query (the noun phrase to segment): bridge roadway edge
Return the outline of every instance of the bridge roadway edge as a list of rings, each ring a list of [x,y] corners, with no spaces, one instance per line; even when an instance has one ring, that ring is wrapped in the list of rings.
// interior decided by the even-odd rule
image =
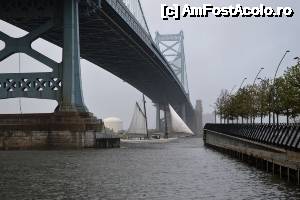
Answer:
[[[204,145],[209,148],[211,148],[220,152],[231,155],[231,156],[265,171],[273,174],[285,179],[289,182],[295,183],[300,186],[300,152],[292,151],[272,146],[249,140],[228,135],[215,131],[204,129],[203,134]]]

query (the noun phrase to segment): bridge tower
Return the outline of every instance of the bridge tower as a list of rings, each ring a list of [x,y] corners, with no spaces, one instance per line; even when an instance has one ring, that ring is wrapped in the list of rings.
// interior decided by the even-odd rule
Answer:
[[[162,54],[166,59],[171,67],[173,71],[176,75],[178,79],[181,83],[183,88],[187,95],[188,97],[189,95],[188,81],[187,77],[186,64],[184,46],[184,35],[183,31],[179,31],[181,32],[177,34],[161,34],[158,32],[156,32],[155,42],[157,47],[158,47]],[[187,121],[187,116],[186,105],[184,104],[182,105],[173,105],[174,108],[186,123]],[[157,113],[156,118],[156,124],[157,130],[161,130],[161,123],[158,123],[162,120],[160,118],[159,111],[162,106],[156,105]]]
[[[189,94],[188,83],[186,67],[185,53],[184,48],[184,34],[182,30],[179,34],[161,34],[158,32],[156,32],[155,42],[157,46],[168,62],[171,66],[174,72],[180,81],[187,94]]]

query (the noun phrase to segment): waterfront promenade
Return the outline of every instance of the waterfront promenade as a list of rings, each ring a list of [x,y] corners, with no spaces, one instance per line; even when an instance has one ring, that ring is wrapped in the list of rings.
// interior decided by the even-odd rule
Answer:
[[[299,185],[300,183],[300,162],[299,143],[300,136],[299,129],[299,125],[280,125],[256,124],[258,125],[250,124],[207,124],[204,128],[204,142],[206,146],[210,147],[233,156],[238,159],[248,163],[282,178],[289,182]]]

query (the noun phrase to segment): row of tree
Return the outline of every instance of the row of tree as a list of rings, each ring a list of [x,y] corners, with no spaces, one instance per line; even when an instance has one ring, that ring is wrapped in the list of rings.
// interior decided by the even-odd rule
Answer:
[[[300,64],[298,61],[298,64],[287,69],[282,76],[274,80],[266,79],[265,80],[261,79],[259,83],[254,85],[248,85],[238,90],[235,94],[231,94],[226,90],[222,90],[221,93],[216,102],[216,112],[220,117],[220,121],[226,123],[233,121],[245,123],[255,123],[255,119],[260,118],[260,122],[263,123],[263,119],[268,116],[269,118],[269,123],[279,123],[279,116],[285,116],[288,124],[292,118],[295,122],[296,118],[300,116]]]

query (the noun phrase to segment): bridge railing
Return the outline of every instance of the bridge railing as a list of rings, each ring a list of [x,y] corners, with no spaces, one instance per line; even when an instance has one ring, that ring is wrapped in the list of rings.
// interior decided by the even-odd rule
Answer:
[[[146,31],[149,36],[151,36],[146,19],[141,5],[140,0],[106,0],[107,2],[115,8],[116,8],[120,6],[125,6],[130,12],[134,18],[138,21],[139,25],[143,27],[144,31]],[[122,16],[126,15],[126,13],[118,13]],[[119,11],[118,9],[117,11]]]
[[[151,46],[153,42],[153,41],[150,34],[148,30],[148,28],[144,28],[144,27],[148,27],[143,22],[145,20],[139,21],[137,20],[141,18],[137,18],[134,14],[134,12],[130,11],[130,6],[123,2],[126,0],[106,0],[108,3],[126,22],[139,36],[148,46]],[[142,25],[143,23],[144,25],[144,26]]]
[[[140,0],[122,0],[126,6],[135,17],[141,25],[145,30],[146,31],[150,34],[149,28],[144,14]]]
[[[204,130],[217,132],[220,133],[253,141],[275,146],[286,149],[300,151],[300,124],[288,124],[290,125],[284,124],[275,125],[269,124],[205,124]]]

